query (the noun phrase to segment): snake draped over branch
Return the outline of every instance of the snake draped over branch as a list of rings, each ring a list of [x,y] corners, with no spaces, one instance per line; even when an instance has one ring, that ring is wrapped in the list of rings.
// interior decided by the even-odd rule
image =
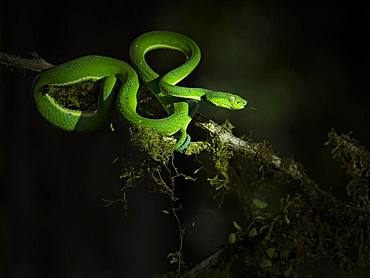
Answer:
[[[248,102],[236,94],[200,88],[192,88],[175,85],[189,75],[197,66],[202,55],[198,46],[193,40],[186,36],[178,33],[166,31],[153,31],[142,34],[133,41],[130,46],[130,57],[132,65],[120,60],[108,57],[95,55],[83,56],[55,66],[40,73],[35,80],[33,87],[33,96],[37,109],[45,119],[55,126],[68,131],[91,131],[101,128],[109,123],[111,113],[116,103],[119,112],[133,125],[151,128],[162,134],[169,136],[176,135],[177,140],[176,149],[182,152],[190,142],[190,137],[187,133],[187,127],[196,111],[198,101],[205,100],[219,107],[234,110],[243,109]],[[99,93],[96,111],[84,111],[68,108],[58,103],[56,99],[44,91],[45,86],[64,86],[73,85],[86,81],[97,81],[102,80],[102,86]],[[156,49],[172,49],[182,52],[187,58],[185,62],[162,76],[155,72],[147,63],[145,57],[146,53]],[[167,117],[156,119],[144,117],[137,113],[137,97],[139,86],[139,77],[142,82],[158,100],[168,115]],[[121,83],[118,90],[118,95],[114,93],[117,80]]]

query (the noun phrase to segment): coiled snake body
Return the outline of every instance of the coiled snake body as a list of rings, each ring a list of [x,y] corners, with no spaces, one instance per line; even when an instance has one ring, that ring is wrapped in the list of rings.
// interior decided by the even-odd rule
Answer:
[[[205,99],[217,106],[234,110],[245,108],[247,101],[239,96],[231,93],[214,91],[201,88],[191,88],[176,86],[176,84],[190,74],[198,64],[201,56],[199,47],[193,40],[186,36],[178,33],[165,31],[152,31],[141,35],[134,40],[130,47],[130,59],[135,70],[126,62],[108,57],[92,55],[80,57],[70,61],[53,67],[39,74],[33,85],[33,96],[37,109],[45,119],[57,127],[70,131],[91,131],[101,128],[109,122],[112,109],[116,100],[118,109],[123,116],[132,124],[155,129],[159,133],[170,136],[178,133],[176,149],[181,151],[185,149],[190,141],[190,136],[185,132],[194,112],[191,108],[192,103]],[[76,84],[88,80],[96,81],[100,79],[104,82],[98,98],[97,110],[93,112],[82,111],[63,107],[51,96],[44,92],[43,88],[48,85],[63,86]],[[161,77],[148,65],[145,59],[145,53],[155,49],[172,49],[182,52],[187,58],[186,62]],[[137,113],[137,94],[139,87],[138,75],[146,87],[155,95],[167,113],[167,117],[159,119],[146,118]],[[121,83],[117,98],[113,91],[117,78]]]

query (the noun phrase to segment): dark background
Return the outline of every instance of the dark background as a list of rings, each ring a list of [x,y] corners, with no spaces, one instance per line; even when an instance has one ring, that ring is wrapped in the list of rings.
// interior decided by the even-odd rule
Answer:
[[[369,55],[370,5],[365,1],[348,1],[344,4],[328,1],[317,3],[310,1],[285,2],[277,1],[209,1],[189,0],[144,2],[106,1],[82,4],[75,1],[42,2],[36,1],[0,1],[0,51],[27,57],[34,51],[51,63],[56,64],[87,54],[99,54],[114,57],[128,61],[128,46],[137,35],[150,30],[171,30],[190,35],[200,46],[203,56],[201,64],[185,84],[236,92],[248,99],[250,106],[256,108],[235,112],[221,110],[202,103],[201,112],[220,122],[228,117],[237,127],[235,131],[238,135],[251,134],[257,140],[268,140],[282,156],[292,156],[303,164],[311,176],[326,188],[330,187],[343,195],[345,180],[337,165],[330,161],[328,151],[322,146],[331,127],[346,133],[350,131],[368,148],[370,140],[369,123]],[[115,157],[127,149],[127,124],[122,122],[118,132],[102,131],[91,134],[71,134],[52,127],[41,118],[32,102],[31,85],[36,73],[0,67],[0,185],[0,277],[148,277],[171,270],[165,256],[179,246],[176,220],[160,211],[169,208],[169,202],[160,195],[140,186],[130,191],[128,216],[124,218],[121,206],[105,208],[102,198],[113,199],[119,197],[122,182],[119,178],[120,168],[112,163]],[[201,180],[196,184],[181,182],[185,214],[181,216],[185,224],[195,223],[195,227],[188,232],[185,244],[186,258],[190,265],[209,255],[226,241],[231,222],[235,217],[232,206],[220,210],[212,200],[206,183]],[[161,52],[151,56],[152,63],[165,71],[182,59],[177,55]],[[178,160],[179,168],[196,169],[197,165],[179,156]]]

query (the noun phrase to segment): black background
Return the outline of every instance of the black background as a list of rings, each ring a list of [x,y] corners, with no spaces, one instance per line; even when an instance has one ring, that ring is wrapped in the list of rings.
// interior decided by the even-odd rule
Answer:
[[[0,7],[0,51],[27,57],[34,51],[51,63],[56,64],[87,54],[99,54],[118,58],[128,61],[128,46],[136,36],[146,31],[161,29],[185,33],[199,43],[203,56],[202,64],[184,84],[235,91],[245,97],[255,109],[233,112],[221,110],[202,104],[201,111],[216,120],[223,121],[227,116],[236,126],[236,134],[251,134],[258,140],[267,139],[282,156],[293,156],[304,165],[311,176],[326,187],[333,186],[339,195],[343,194],[345,181],[336,164],[331,162],[327,150],[322,146],[328,132],[333,128],[340,132],[351,132],[364,146],[369,147],[369,53],[370,5],[365,1],[347,1],[343,4],[337,2],[291,1],[190,1],[105,1],[97,3],[80,3],[76,1],[47,2],[33,1],[2,1]],[[130,192],[128,216],[124,218],[121,206],[105,208],[102,198],[113,199],[119,196],[122,183],[119,178],[120,168],[112,163],[115,157],[127,149],[127,124],[122,121],[116,133],[107,130],[89,134],[73,134],[57,130],[42,119],[33,105],[30,90],[36,73],[0,67],[0,121],[1,129],[0,166],[0,277],[148,277],[171,270],[165,256],[178,247],[177,225],[173,218],[160,211],[169,207],[168,201],[160,195],[140,186]],[[201,180],[196,184],[178,182],[183,187],[184,223],[197,223],[188,234],[185,247],[188,263],[195,263],[213,252],[226,241],[231,222],[235,217],[232,207],[221,210],[211,201],[206,183]],[[166,53],[153,54],[152,62],[165,71],[182,59],[178,56]],[[178,168],[196,169],[191,160],[178,156]]]

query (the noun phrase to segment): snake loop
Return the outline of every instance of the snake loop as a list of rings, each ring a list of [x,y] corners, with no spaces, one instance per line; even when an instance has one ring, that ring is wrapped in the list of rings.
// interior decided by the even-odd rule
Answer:
[[[80,57],[65,63],[53,67],[39,74],[33,85],[33,96],[37,109],[46,120],[59,128],[70,131],[92,131],[103,127],[109,122],[115,101],[120,112],[131,124],[154,129],[158,132],[170,136],[179,133],[176,149],[181,151],[188,145],[190,138],[186,131],[195,109],[191,103],[195,101],[199,101],[203,98],[217,106],[234,110],[244,108],[247,102],[239,96],[231,93],[219,92],[201,88],[189,88],[175,85],[191,73],[199,63],[201,56],[199,47],[192,39],[179,33],[163,31],[152,31],[141,35],[134,40],[130,47],[130,59],[135,70],[126,62],[112,58],[94,55]],[[73,85],[87,80],[103,80],[103,85],[98,98],[97,110],[92,112],[70,109],[62,106],[51,96],[44,92],[44,87],[48,85],[61,86]],[[162,76],[155,72],[147,63],[145,57],[146,53],[156,49],[172,49],[182,52],[187,58],[186,62]],[[159,101],[167,113],[167,117],[159,119],[146,118],[137,113],[137,94],[139,87],[139,81],[138,74],[143,83]],[[117,78],[121,84],[116,98],[114,91]]]

